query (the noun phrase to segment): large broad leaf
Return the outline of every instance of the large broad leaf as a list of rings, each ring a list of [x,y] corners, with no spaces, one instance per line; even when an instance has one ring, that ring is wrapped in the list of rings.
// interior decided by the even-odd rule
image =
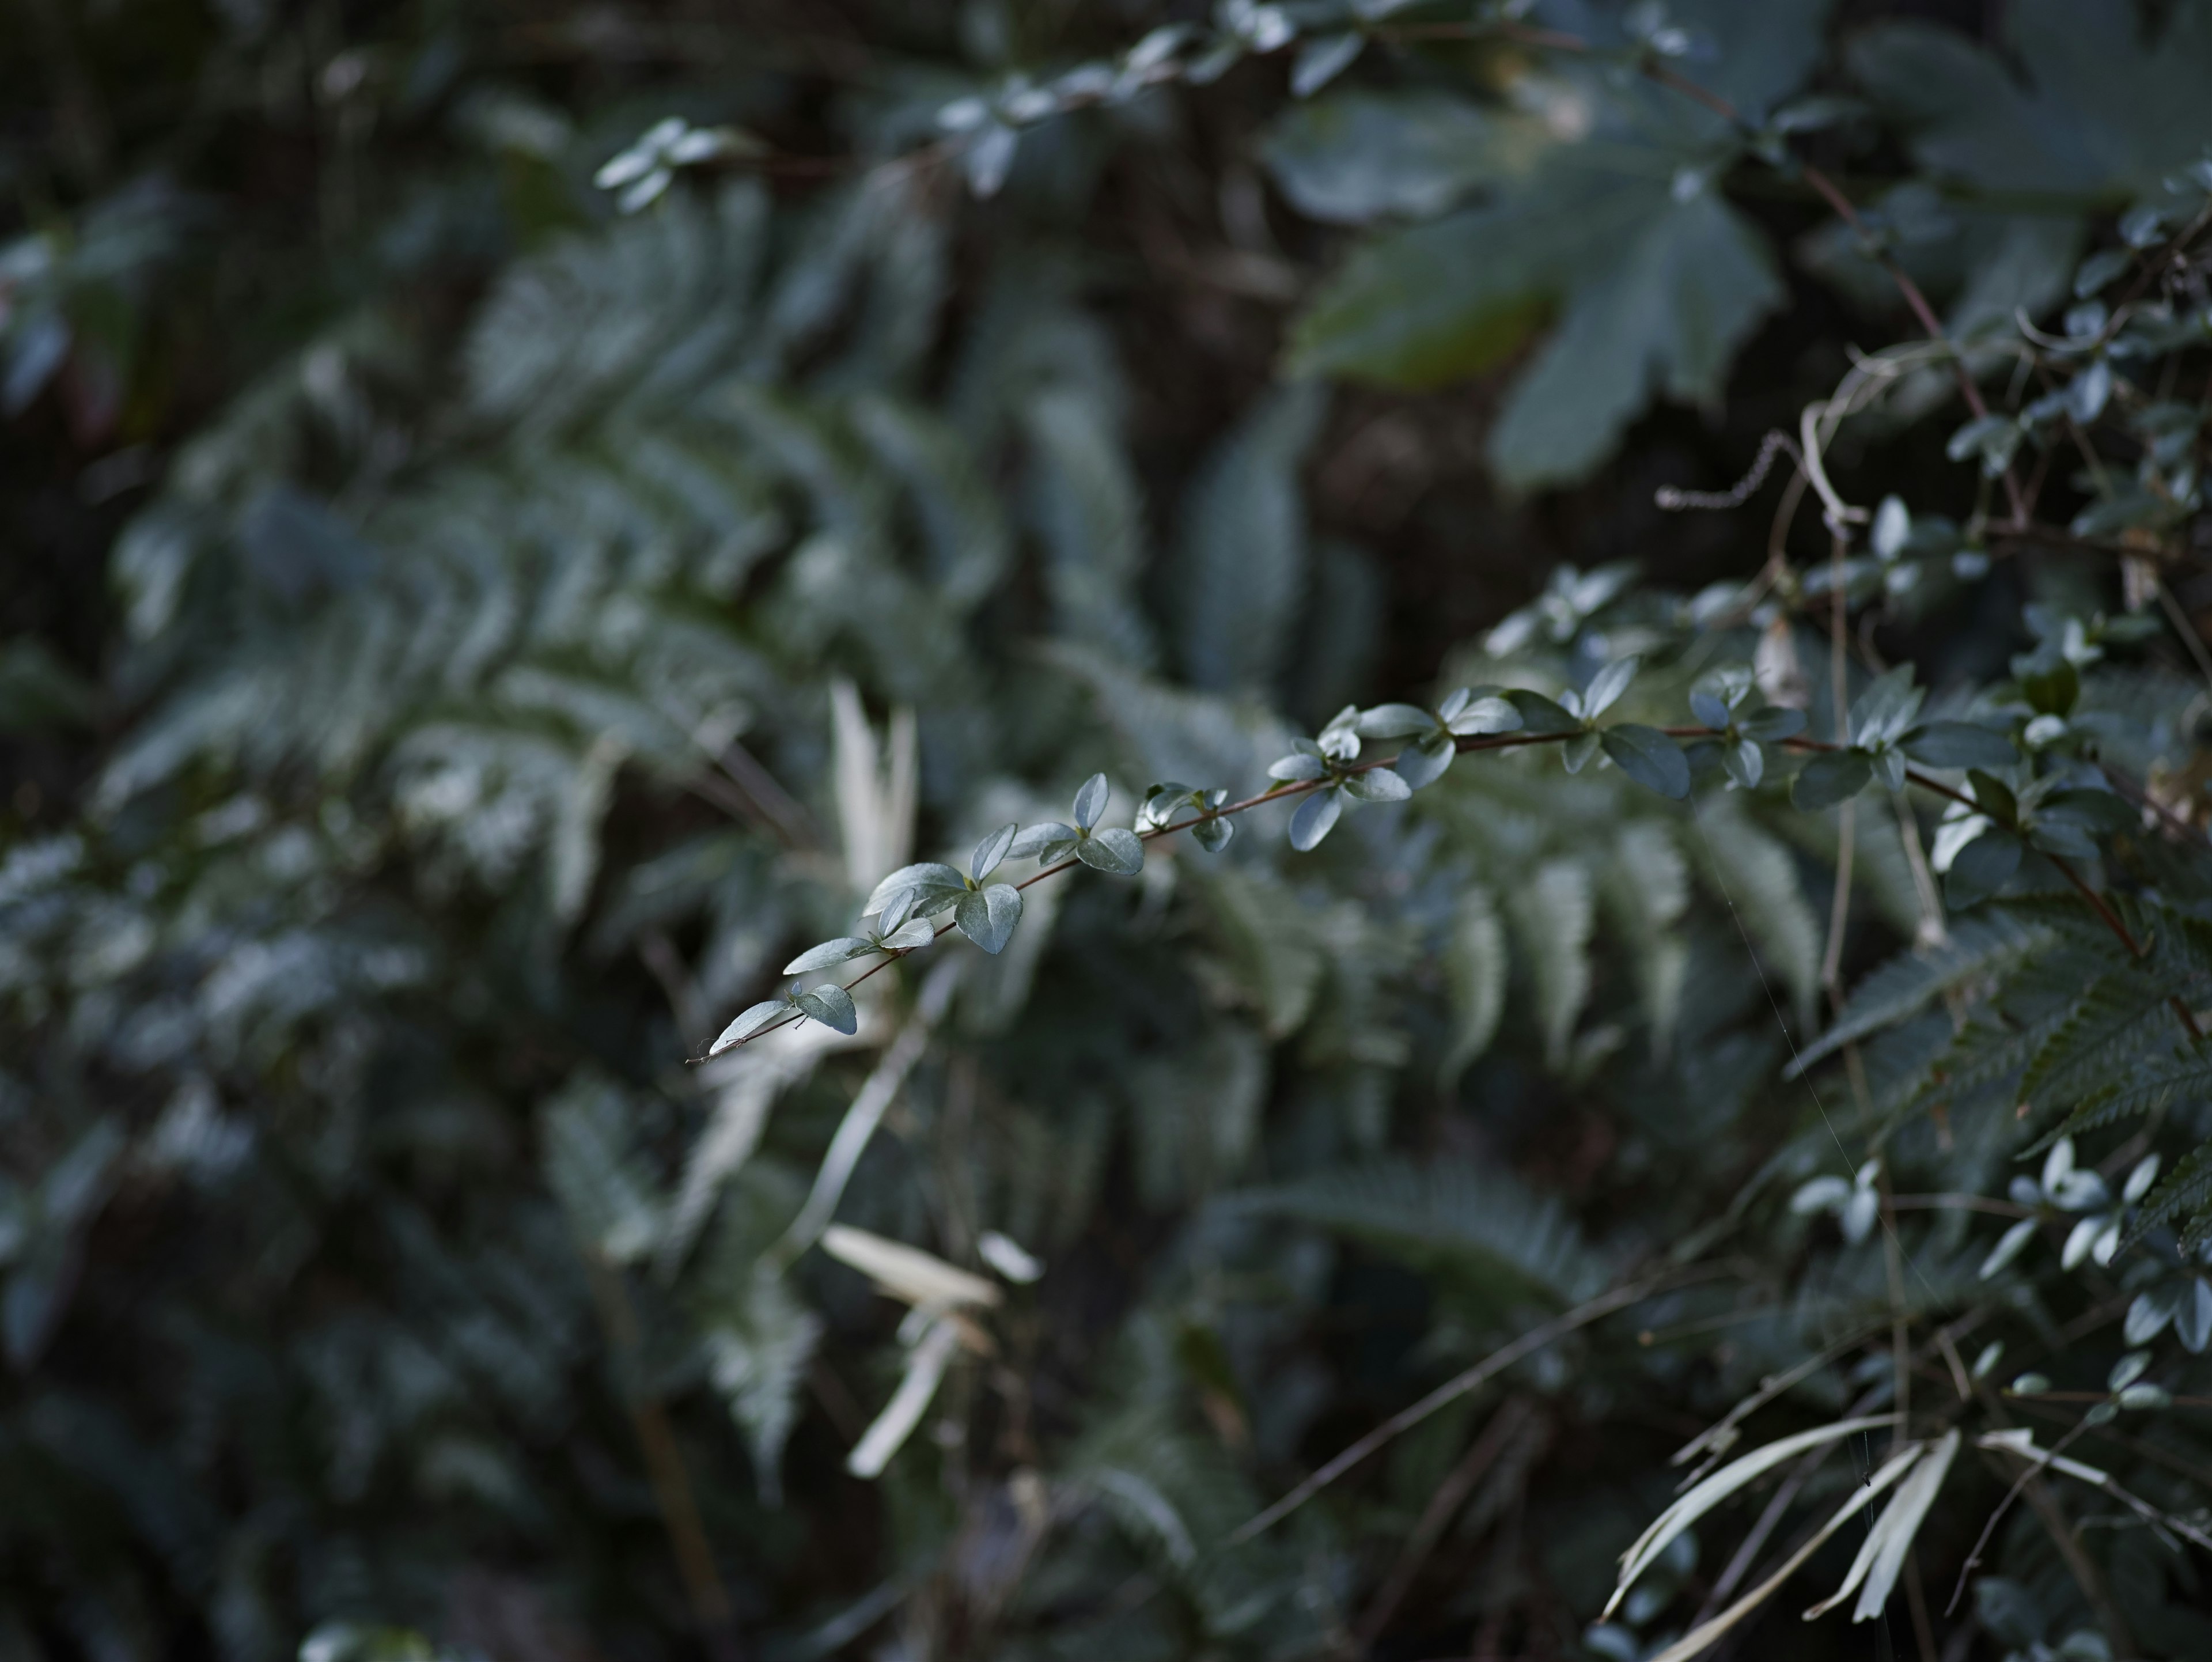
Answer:
[[[1323,292],[1294,331],[1291,367],[1408,386],[1434,386],[1485,368],[1517,347],[1532,327],[1557,307],[1560,326],[1515,388],[1491,441],[1491,460],[1504,481],[1523,489],[1572,480],[1595,468],[1657,392],[1692,403],[1715,399],[1734,353],[1784,295],[1762,238],[1698,174],[1653,148],[1589,144],[1565,152],[1504,199],[1367,246]]]
[[[1389,217],[1427,218],[1448,209],[1470,188],[1526,168],[1543,143],[1540,130],[1527,120],[1495,117],[1469,100],[1434,90],[1389,92],[1350,87],[1306,103],[1293,105],[1271,125],[1260,151],[1276,184],[1295,208],[1312,219],[1356,225]]]
[[[1743,217],[1701,183],[1686,201],[1672,186],[1639,190],[1624,181],[1614,198],[1623,239],[1613,262],[1595,270],[1569,294],[1560,328],[1515,388],[1489,444],[1491,463],[1505,483],[1525,488],[1569,482],[1585,476],[1610,454],[1623,430],[1661,391],[1678,401],[1708,405],[1717,399],[1734,354],[1784,296],[1764,240]]]
[[[1912,151],[1924,167],[1988,188],[2081,192],[2086,207],[2100,198],[2121,200],[2156,191],[2166,174],[2195,160],[2212,139],[2212,103],[2203,94],[2212,80],[2212,8],[2186,4],[2172,9],[2172,20],[2158,36],[2139,33],[2136,9],[2101,0],[2019,0],[2003,11],[2005,42],[2027,73],[2027,86],[2015,80],[1997,58],[1951,31],[1918,23],[1894,23],[1872,29],[1852,44],[1848,57],[1854,75],[1880,101],[1913,125]]]
[[[1526,176],[1510,145],[1466,152],[1470,174],[1484,163],[1496,198],[1360,247],[1294,326],[1288,363],[1295,373],[1342,374],[1406,387],[1435,387],[1483,370],[1516,350],[1533,329],[1556,313],[1559,329],[1514,391],[1492,440],[1491,461],[1506,484],[1527,489],[1578,479],[1600,463],[1656,395],[1706,404],[1717,398],[1733,355],[1784,295],[1763,238],[1714,192],[1739,140],[1718,116],[1675,90],[1565,64],[1541,86],[1558,135],[1571,129],[1589,137],[1556,143]],[[1755,120],[1799,83],[1818,52],[1825,0],[1709,0],[1683,6],[1678,21],[1719,54],[1698,64],[1697,78]],[[1288,193],[1316,196],[1332,217],[1407,206],[1372,175],[1389,146],[1381,135],[1389,117],[1349,107],[1333,125],[1318,111],[1278,135],[1272,159]],[[1607,45],[1623,45],[1610,24],[1590,19]],[[1321,137],[1332,131],[1338,147],[1322,156]]]
[[[2039,315],[2064,297],[2085,237],[2084,213],[2160,192],[2166,176],[2198,157],[2212,137],[2212,108],[2201,92],[2212,76],[2212,12],[2200,5],[2176,6],[2160,35],[2139,35],[2136,9],[2099,0],[2024,0],[2004,9],[2004,43],[2027,76],[2024,85],[1995,53],[1949,30],[1917,22],[1884,23],[1851,42],[1847,58],[1856,81],[1907,128],[1913,156],[1927,170],[1994,193],[1990,204],[1946,199],[1921,180],[1908,181],[1875,203],[1874,210],[1893,232],[1892,255],[1929,290],[1952,294],[1946,326],[1961,339],[2025,313]],[[1869,259],[1857,234],[1838,223],[1810,236],[1802,251],[1808,264],[1876,307],[1897,303],[1890,275]],[[2033,210],[2008,212],[2005,192],[2033,192]],[[2063,211],[2069,197],[2081,212]]]

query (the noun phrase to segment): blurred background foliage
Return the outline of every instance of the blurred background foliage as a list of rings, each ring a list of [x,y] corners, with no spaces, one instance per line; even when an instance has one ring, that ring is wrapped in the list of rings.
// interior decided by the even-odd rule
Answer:
[[[1548,57],[1479,7],[1369,5],[1394,38],[1279,52],[1298,15],[1231,3],[1218,26],[1251,50],[1125,99],[1085,82],[1024,126],[985,113],[1183,15],[1140,0],[729,5],[481,0],[6,0],[0,77],[0,1658],[99,1658],[401,1655],[426,1642],[497,1659],[715,1657],[1633,1656],[1704,1599],[1722,1555],[1686,1537],[1612,1628],[1585,1641],[1621,1550],[1668,1496],[1667,1453],[1770,1373],[1829,1415],[1884,1377],[1896,1301],[1877,1250],[1784,1204],[1836,1152],[1784,1064],[1793,1024],[1820,1004],[1835,829],[1747,792],[1686,817],[1624,779],[1488,758],[1299,857],[1267,808],[1217,861],[1162,843],[1138,883],[1042,886],[1004,955],[955,947],[871,980],[851,1038],[811,1025],[690,1068],[684,1062],[894,868],[1042,816],[1103,770],[1122,824],[1154,778],[1256,790],[1267,762],[1339,708],[1485,678],[1565,686],[1626,562],[1662,591],[1748,575],[1767,555],[1766,513],[1664,515],[1655,486],[1723,487],[1869,345],[1915,332],[1887,276],[1765,142],[1820,155],[1965,345],[2069,303],[2082,259],[2212,138],[2212,7],[2069,0],[1506,8],[1514,27],[1671,48],[1741,123],[1605,60]],[[1303,1472],[1494,1343],[1667,1254],[1735,1251],[1740,1288],[1678,1295],[1544,1351],[1255,1541],[1220,1543]],[[816,1243],[831,1217],[1000,1277],[1002,1307],[878,1478],[847,1464],[901,1375],[898,1309]],[[2118,579],[2054,553],[1886,607],[1870,639],[1940,688],[2002,672],[2024,600],[2119,611]],[[1966,521],[1990,486],[1947,461],[1934,369],[1837,441],[1858,492]],[[2047,1655],[2097,1612],[2023,1511],[1948,1655]],[[2145,1655],[2212,1653],[2202,1567],[2115,1533],[2106,1567]],[[1887,803],[1862,802],[1847,971],[1879,962],[1926,922]],[[2173,636],[2098,685],[2148,769],[2191,766],[2191,659]],[[668,117],[739,137],[652,180],[626,215],[593,175]],[[1916,1245],[1914,1300],[1991,1301],[1961,1214]],[[1918,1122],[1930,1190],[2000,1184],[2008,1146]],[[1792,1655],[1864,1654],[1869,1632],[1789,1619]],[[2181,1427],[2142,1489],[2212,1464]],[[1486,656],[1484,630],[1532,600],[1543,623]],[[2195,523],[2155,501],[2090,531]],[[1960,1512],[1936,1556],[1955,1568],[1981,1514]],[[1809,514],[1786,548],[1827,557]]]

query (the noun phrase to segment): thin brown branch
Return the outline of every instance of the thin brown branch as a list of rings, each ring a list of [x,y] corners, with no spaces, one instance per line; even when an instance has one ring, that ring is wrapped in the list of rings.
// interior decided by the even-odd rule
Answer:
[[[1521,1361],[1571,1333],[1672,1287],[1685,1284],[1683,1274],[1657,1275],[1601,1294],[1527,1332],[1479,1363],[1449,1379],[1349,1446],[1275,1502],[1229,1535],[1226,1544],[1236,1545],[1257,1537],[1401,1434]]]
[[[702,1642],[712,1662],[742,1662],[744,1650],[734,1624],[734,1610],[720,1576],[677,1442],[664,1406],[645,1389],[640,1376],[641,1337],[635,1310],[617,1270],[593,1256],[588,1261],[591,1283],[602,1322],[615,1348],[617,1370],[627,1409],[646,1464],[649,1481]]]
[[[2037,1215],[2035,1210],[2010,1202],[1973,1194],[1958,1193],[1936,1193],[1893,1196],[1888,1202],[1893,1209],[1965,1209],[2019,1220]]]
[[[1387,1627],[1443,1533],[1476,1486],[1515,1440],[1527,1434],[1538,1413],[1534,1401],[1527,1396],[1513,1396],[1498,1407],[1461,1460],[1438,1484],[1401,1551],[1398,1559],[1369,1609],[1353,1629],[1354,1653],[1364,1656]]]
[[[1339,784],[1344,777],[1389,766],[1395,756],[1355,764],[1315,780],[1281,784],[1212,811],[1136,833],[1141,842],[1155,841],[1189,829],[1210,819],[1225,818]],[[1577,731],[1462,737],[1456,741],[1455,751],[1462,754],[1560,742],[1575,736]],[[2061,858],[2051,856],[2134,956],[2142,957],[2141,948],[2112,910]],[[1905,773],[1908,783],[1949,801],[1979,809],[1974,798],[1909,766]],[[918,947],[886,953],[842,987],[848,992],[895,963],[924,948]],[[1020,891],[1073,868],[1082,862],[1072,857],[1047,867],[1012,886]],[[1784,748],[1798,752],[1823,753],[1844,747],[1829,742],[1799,737],[1778,741]],[[805,1019],[794,1010],[738,1042],[744,1044]],[[1660,729],[1676,740],[1711,738],[1711,731],[1698,725]],[[2194,1020],[2178,998],[2171,1002],[2192,1037],[2202,1037]],[[938,926],[928,945],[941,940],[957,926],[950,920]],[[691,1056],[686,1065],[697,1065],[708,1057]]]
[[[2049,548],[2055,551],[2119,559],[2131,559],[2162,563],[2193,563],[2189,550],[2163,542],[2140,547],[2107,539],[2082,537],[2056,527],[2027,521],[1993,524],[1988,527],[1988,536],[1994,545],[2023,545]]]
[[[2007,1391],[2005,1396],[2020,1400],[2056,1403],[2094,1403],[2111,1400],[2113,1393],[2106,1391],[2053,1390],[2030,1391]],[[2168,1397],[2166,1406],[2212,1409],[2212,1397],[2189,1396],[2175,1396]]]

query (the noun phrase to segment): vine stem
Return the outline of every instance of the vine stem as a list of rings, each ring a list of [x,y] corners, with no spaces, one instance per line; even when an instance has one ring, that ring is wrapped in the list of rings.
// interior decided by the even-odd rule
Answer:
[[[1213,810],[1137,832],[1139,841],[1152,842],[1206,823],[1338,785],[1344,778],[1387,766],[1396,760],[1395,756],[1353,764],[1315,780],[1283,783]],[[2147,951],[2112,908],[2063,856],[2046,855],[2135,959],[2142,959]],[[1455,742],[1455,753],[1465,754],[1565,741],[1589,729],[1460,737]],[[1910,766],[1905,770],[1907,782],[1933,794],[1979,811],[1975,799]],[[723,1050],[686,1059],[688,1065],[697,1065],[805,1019],[795,1009]],[[896,962],[924,948],[916,947],[887,953],[842,988],[848,992]],[[1073,869],[1083,862],[1072,856],[1045,867],[1012,886],[1018,892]],[[1801,753],[1832,752],[1845,746],[1800,736],[1773,741],[1786,750]],[[2202,1038],[2202,1029],[2182,1000],[2177,995],[2167,1001],[2191,1038]],[[1712,739],[1714,731],[1699,725],[1661,728],[1670,739]],[[950,920],[939,924],[927,946],[941,940],[957,926]]]
[[[1663,1291],[1718,1274],[1716,1269],[1657,1275],[1605,1293],[1526,1332],[1481,1361],[1455,1375],[1348,1446],[1276,1501],[1231,1532],[1223,1544],[1233,1547],[1257,1537],[1395,1437],[1523,1359],[1579,1329]]]

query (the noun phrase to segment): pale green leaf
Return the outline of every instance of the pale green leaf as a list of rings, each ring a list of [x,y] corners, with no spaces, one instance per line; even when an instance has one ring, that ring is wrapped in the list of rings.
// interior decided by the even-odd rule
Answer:
[[[955,910],[955,921],[961,932],[985,952],[994,955],[1004,949],[1022,914],[1022,894],[1010,885],[994,884],[963,897]]]

